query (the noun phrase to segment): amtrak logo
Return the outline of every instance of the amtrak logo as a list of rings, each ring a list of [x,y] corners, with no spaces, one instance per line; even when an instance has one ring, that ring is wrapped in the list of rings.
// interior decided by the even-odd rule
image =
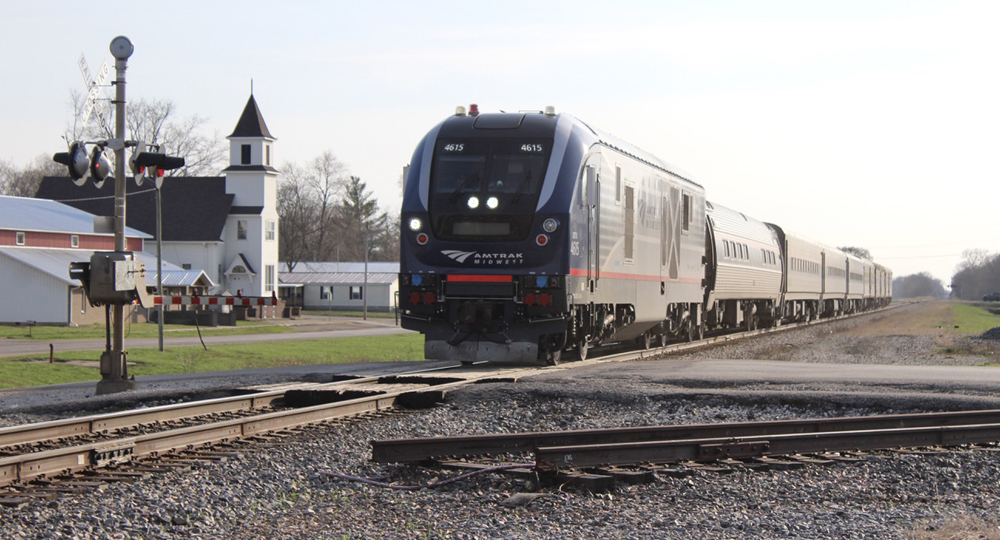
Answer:
[[[513,265],[524,264],[524,258],[523,253],[513,252],[482,253],[474,251],[443,250],[441,253],[461,264],[465,264],[468,260],[470,264],[481,266],[494,266]]]
[[[477,254],[477,252],[466,252],[454,250],[443,250],[442,253],[452,259],[460,263],[464,263],[469,257]]]

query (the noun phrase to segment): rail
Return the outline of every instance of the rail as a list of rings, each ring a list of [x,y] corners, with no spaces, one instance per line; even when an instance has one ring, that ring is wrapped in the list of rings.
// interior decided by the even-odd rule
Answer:
[[[975,411],[735,423],[657,426],[573,431],[381,440],[372,442],[372,460],[378,462],[417,462],[457,456],[469,457],[534,452],[536,464],[539,469],[574,468],[685,461],[713,461],[722,459],[921,446],[951,445],[1000,441],[1000,410]]]

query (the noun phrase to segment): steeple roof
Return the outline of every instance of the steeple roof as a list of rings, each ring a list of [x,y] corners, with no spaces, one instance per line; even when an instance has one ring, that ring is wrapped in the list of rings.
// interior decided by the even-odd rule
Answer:
[[[262,137],[270,139],[276,139],[270,134],[252,93],[249,99],[233,133],[228,137]]]

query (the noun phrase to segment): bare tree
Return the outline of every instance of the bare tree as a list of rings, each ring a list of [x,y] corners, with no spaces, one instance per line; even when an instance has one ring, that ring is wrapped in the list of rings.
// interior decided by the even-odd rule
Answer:
[[[338,246],[344,239],[344,234],[338,234],[338,199],[346,183],[346,166],[335,157],[331,151],[327,150],[313,161],[304,174],[304,181],[316,206],[315,217],[316,232],[313,236],[311,244],[313,261],[328,260],[338,252]]]
[[[19,167],[8,161],[0,161],[0,194],[13,196],[28,197],[33,197],[37,191],[42,179],[47,176],[64,176],[68,174],[65,167],[52,161],[51,155],[43,154],[35,158],[23,167]]]
[[[871,261],[873,258],[870,252],[867,248],[857,247],[839,247],[839,249],[844,252],[849,254],[854,255],[860,258]]]
[[[935,278],[926,272],[920,272],[922,273],[898,277],[893,280],[893,296],[897,298],[934,297],[939,298],[945,296],[945,292],[944,287],[940,280]]]
[[[296,265],[307,260],[311,252],[310,245],[311,239],[316,233],[316,221],[317,208],[315,202],[310,196],[308,188],[304,181],[304,175],[300,168],[294,164],[286,163],[283,167],[283,174],[278,183],[277,192],[277,209],[281,222],[279,229],[279,259],[287,264],[288,271],[293,271]]]
[[[172,101],[140,98],[128,102],[126,118],[128,138],[160,146],[160,151],[185,158],[185,166],[170,172],[172,176],[218,176],[227,163],[227,145],[217,130],[209,134],[204,133],[207,120],[196,115],[180,118]],[[67,127],[66,140],[100,140],[110,137],[107,110],[98,106],[88,122],[80,124],[80,115],[86,97],[77,92],[72,92],[69,105],[73,116],[72,124]]]

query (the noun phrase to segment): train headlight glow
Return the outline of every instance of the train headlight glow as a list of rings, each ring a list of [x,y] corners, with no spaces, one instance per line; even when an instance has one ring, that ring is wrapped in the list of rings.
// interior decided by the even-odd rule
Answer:
[[[556,219],[552,218],[547,218],[543,223],[543,228],[546,232],[551,233],[555,231],[558,227],[559,223]]]
[[[422,226],[422,222],[418,217],[414,217],[409,220],[409,228],[415,232],[420,230]]]
[[[492,209],[496,209],[498,206],[499,202],[497,197],[489,197],[486,203],[488,208]]]
[[[479,198],[475,196],[471,196],[468,200],[467,204],[470,209],[474,209],[478,208],[480,203]]]

